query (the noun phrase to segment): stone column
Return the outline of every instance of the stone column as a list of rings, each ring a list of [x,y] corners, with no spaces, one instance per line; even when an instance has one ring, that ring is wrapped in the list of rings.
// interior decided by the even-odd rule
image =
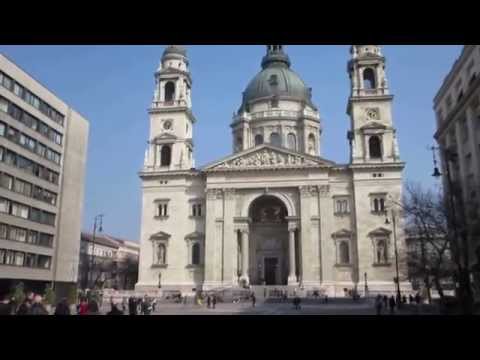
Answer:
[[[229,189],[224,189],[224,215],[223,238],[224,243],[223,246],[223,261],[224,267],[223,282],[230,284],[235,282],[237,278],[237,274],[235,272],[235,268],[234,264],[236,256],[236,241],[233,221],[235,214],[235,189],[231,188]]]
[[[219,246],[219,238],[217,233],[216,214],[216,206],[217,198],[219,195],[219,189],[207,189],[206,216],[205,245],[205,287],[215,287],[219,285],[220,275],[219,276],[220,263],[219,259],[220,255],[218,250]]]
[[[295,228],[291,228],[290,230],[289,228],[289,267],[288,284],[290,285],[297,284],[296,270],[295,253]]]
[[[247,230],[243,230],[241,231],[242,253],[242,271],[241,280],[245,280],[248,286],[249,280],[249,234]]]
[[[301,278],[301,282],[303,285],[314,282],[315,278],[313,272],[313,252],[311,232],[311,200],[316,191],[316,186],[302,186],[300,189],[300,201],[301,221],[300,225],[301,229],[300,234],[300,265],[301,272],[299,275]]]

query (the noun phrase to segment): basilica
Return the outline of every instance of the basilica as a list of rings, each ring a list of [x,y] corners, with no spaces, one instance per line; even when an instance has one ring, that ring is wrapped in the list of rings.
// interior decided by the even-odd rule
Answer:
[[[283,45],[268,45],[259,70],[244,91],[239,110],[235,112],[231,124],[233,153],[200,168],[194,167],[194,131],[197,121],[192,111],[192,81],[186,47],[171,45],[166,48],[155,76],[154,98],[149,111],[150,131],[143,169],[139,173],[142,183],[141,245],[138,290],[164,289],[187,291],[270,286],[322,291],[330,296],[344,296],[344,289],[355,289],[359,292],[394,292],[398,283],[405,290],[409,285],[406,275],[404,232],[401,218],[394,222],[386,220],[395,216],[395,204],[401,204],[402,174],[405,164],[401,160],[392,114],[393,97],[390,93],[385,68],[385,59],[379,45],[353,45],[346,63],[352,93],[346,101],[350,125],[345,142],[350,147],[350,158],[342,165],[321,157],[321,135],[332,124],[323,124],[319,110],[312,100],[312,91],[292,68],[291,61]]]

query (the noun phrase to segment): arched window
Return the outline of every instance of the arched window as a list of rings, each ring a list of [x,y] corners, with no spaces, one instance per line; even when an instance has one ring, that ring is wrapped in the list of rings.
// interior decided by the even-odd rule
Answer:
[[[257,146],[263,144],[263,136],[261,135],[256,135],[255,138],[255,146]]]
[[[363,79],[364,89],[375,89],[376,87],[375,75],[373,69],[369,68],[368,68],[364,70],[363,75]]]
[[[342,241],[339,246],[339,255],[340,264],[349,264],[350,262],[349,245],[347,241]]]
[[[381,142],[379,137],[377,136],[371,136],[369,140],[369,146],[370,158],[380,158],[382,157],[381,146]]]
[[[167,82],[165,86],[165,102],[171,102],[174,100],[175,90],[175,85],[174,83],[170,81],[171,82]]]
[[[296,141],[296,137],[295,134],[291,133],[290,132],[287,136],[287,140],[288,148],[296,151],[297,147]]]
[[[316,140],[314,134],[310,134],[308,138],[308,153],[312,155],[315,155],[316,153]]]
[[[274,146],[281,147],[281,139],[279,134],[277,133],[272,133],[270,136],[270,143]]]
[[[192,247],[192,265],[200,265],[200,245],[199,243],[195,243]]]
[[[161,151],[161,166],[170,166],[171,162],[171,147],[168,145],[163,145]]]

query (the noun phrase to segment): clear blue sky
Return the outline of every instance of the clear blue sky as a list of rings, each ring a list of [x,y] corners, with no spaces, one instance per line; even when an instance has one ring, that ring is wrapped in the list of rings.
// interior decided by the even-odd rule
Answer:
[[[152,99],[154,86],[154,74],[165,46],[0,46],[0,51],[33,76],[87,118],[90,123],[90,132],[83,223],[83,229],[91,231],[95,214],[104,213],[104,231],[113,235],[138,241],[140,231],[141,203],[140,181],[137,174],[142,165],[149,131],[147,110]],[[419,181],[428,187],[436,183],[432,177],[432,154],[425,148],[433,142],[435,122],[432,106],[434,96],[461,50],[461,46],[384,46],[390,87],[395,96],[394,109],[394,123],[398,130],[401,157],[407,164],[405,179]],[[198,121],[194,130],[196,165],[200,166],[229,154],[231,150],[230,124],[233,112],[239,108],[243,91],[250,80],[259,70],[261,59],[265,51],[265,46],[188,46],[188,52],[194,84],[192,90],[193,110]],[[350,88],[346,68],[349,57],[349,46],[337,46],[286,46],[287,51],[292,61],[292,67],[313,90],[313,98],[323,117],[322,156],[340,163],[348,162],[348,147],[346,138],[349,122],[345,111]]]

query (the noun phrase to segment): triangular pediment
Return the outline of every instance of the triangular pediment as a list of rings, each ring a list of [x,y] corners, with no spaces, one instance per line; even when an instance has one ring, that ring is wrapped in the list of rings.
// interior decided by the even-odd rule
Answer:
[[[222,171],[237,170],[260,169],[279,169],[288,168],[311,167],[329,167],[335,165],[334,163],[322,158],[296,152],[283,148],[276,147],[268,144],[264,144],[232,155],[228,157],[210,164],[203,168],[204,171]]]
[[[333,238],[348,238],[352,236],[352,231],[345,229],[341,229],[341,230],[334,232],[332,235]]]
[[[387,236],[391,234],[391,231],[385,228],[381,227],[378,228],[370,232],[368,235],[373,237],[374,236]]]
[[[162,231],[161,231],[152,235],[151,235],[150,239],[153,240],[168,240],[171,236],[171,235]]]
[[[200,232],[195,231],[185,236],[186,241],[187,240],[194,239],[200,239],[204,238],[204,234]]]
[[[364,125],[359,129],[363,130],[380,129],[386,130],[384,129],[387,129],[387,126],[377,121],[370,121]]]
[[[177,139],[177,136],[167,133],[165,133],[155,137],[152,142],[160,141],[165,140],[173,140]]]

